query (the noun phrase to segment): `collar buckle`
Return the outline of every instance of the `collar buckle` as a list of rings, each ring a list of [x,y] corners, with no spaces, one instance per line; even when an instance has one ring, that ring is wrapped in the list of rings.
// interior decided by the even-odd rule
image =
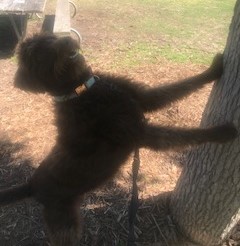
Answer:
[[[91,76],[90,79],[89,79],[81,85],[77,87],[73,93],[66,95],[61,96],[57,96],[54,98],[56,102],[64,102],[77,97],[84,91],[91,88],[96,82],[96,81],[100,79],[99,78],[98,76]]]

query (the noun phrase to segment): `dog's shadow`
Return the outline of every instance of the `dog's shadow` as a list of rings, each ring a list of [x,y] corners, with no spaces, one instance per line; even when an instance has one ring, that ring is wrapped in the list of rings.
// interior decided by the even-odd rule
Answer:
[[[6,206],[0,208],[0,239],[1,245],[8,246],[22,246],[45,245],[46,237],[44,231],[40,205],[31,200],[27,200]],[[17,143],[13,143],[8,139],[1,135],[0,144],[0,188],[3,189],[13,187],[19,184],[25,183],[27,179],[31,176],[34,171],[30,160],[18,156],[24,145]]]
[[[128,236],[128,213],[129,201],[131,197],[131,184],[129,184],[129,191],[118,185],[113,181],[109,181],[105,186],[94,192],[88,193],[85,197],[85,201],[81,208],[85,217],[84,222],[84,226],[83,237],[80,245],[91,246],[103,246],[126,245]],[[0,208],[0,239],[1,245],[8,246],[49,246],[41,211],[41,205],[30,199],[13,204]],[[24,146],[20,144],[13,143],[8,139],[0,137],[0,189],[12,187],[26,182],[34,171],[32,163],[29,159],[23,158],[18,154]],[[136,222],[136,235],[137,241],[149,243],[161,239],[161,233],[158,231],[156,223],[158,223],[159,203],[157,198],[155,203],[152,199],[141,201]],[[141,243],[138,245],[146,245]],[[155,238],[153,239],[152,234]]]

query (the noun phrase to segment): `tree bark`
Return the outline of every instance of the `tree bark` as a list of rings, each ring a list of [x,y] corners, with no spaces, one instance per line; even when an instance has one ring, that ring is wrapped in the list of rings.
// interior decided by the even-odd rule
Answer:
[[[192,240],[201,245],[217,245],[221,243],[240,219],[240,138],[234,141],[223,144],[207,144],[191,151],[188,156],[181,175],[171,198],[170,207],[174,222],[178,225],[179,229]],[[234,13],[224,54],[224,72],[220,80],[214,85],[207,105],[203,115],[201,126],[204,127],[218,125],[228,122],[233,122],[239,129],[240,111],[240,0],[238,0],[236,4]]]

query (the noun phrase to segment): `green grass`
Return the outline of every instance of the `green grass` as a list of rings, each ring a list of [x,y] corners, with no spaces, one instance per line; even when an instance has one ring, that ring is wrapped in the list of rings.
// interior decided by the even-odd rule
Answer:
[[[227,37],[229,25],[232,17],[235,0],[132,0],[114,0],[80,0],[78,6],[86,8],[94,13],[98,12],[102,14],[102,22],[104,22],[104,31],[108,32],[110,37],[118,37],[118,41],[114,44],[120,48],[113,49],[117,58],[121,58],[117,65],[137,66],[144,62],[155,63],[160,57],[179,63],[186,63],[190,62],[198,64],[208,64],[216,52],[223,51]],[[107,41],[102,46],[109,45]],[[122,52],[118,53],[119,49]]]
[[[161,46],[154,44],[149,45],[149,42],[137,42],[132,43],[128,46],[124,45],[119,49],[122,51],[115,51],[113,62],[113,67],[135,67],[139,65],[146,64],[157,64],[159,60],[162,57],[171,61],[178,63],[186,63],[186,62],[190,63],[194,62],[200,64],[208,64],[212,58],[212,56],[206,57],[205,54],[196,49],[192,49],[189,47],[182,47],[182,49],[178,49],[177,47],[172,46],[168,44]]]

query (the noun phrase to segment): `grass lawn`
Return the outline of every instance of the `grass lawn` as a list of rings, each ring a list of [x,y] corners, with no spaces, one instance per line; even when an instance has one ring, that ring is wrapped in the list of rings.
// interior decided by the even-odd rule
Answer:
[[[78,0],[79,10],[83,9],[88,10],[89,16],[84,16],[91,19],[91,15],[98,16],[97,21],[105,21],[105,27],[102,32],[108,33],[107,40],[102,41],[102,50],[108,50],[111,45],[111,52],[114,52],[115,62],[115,66],[132,67],[137,66],[143,63],[157,63],[159,59],[164,58],[174,62],[181,63],[210,64],[209,63],[215,53],[223,51],[227,36],[230,22],[232,17],[235,0],[175,0],[171,1],[163,0],[133,0],[129,1],[125,0],[118,1],[106,0]],[[114,40],[114,42],[108,42]]]

